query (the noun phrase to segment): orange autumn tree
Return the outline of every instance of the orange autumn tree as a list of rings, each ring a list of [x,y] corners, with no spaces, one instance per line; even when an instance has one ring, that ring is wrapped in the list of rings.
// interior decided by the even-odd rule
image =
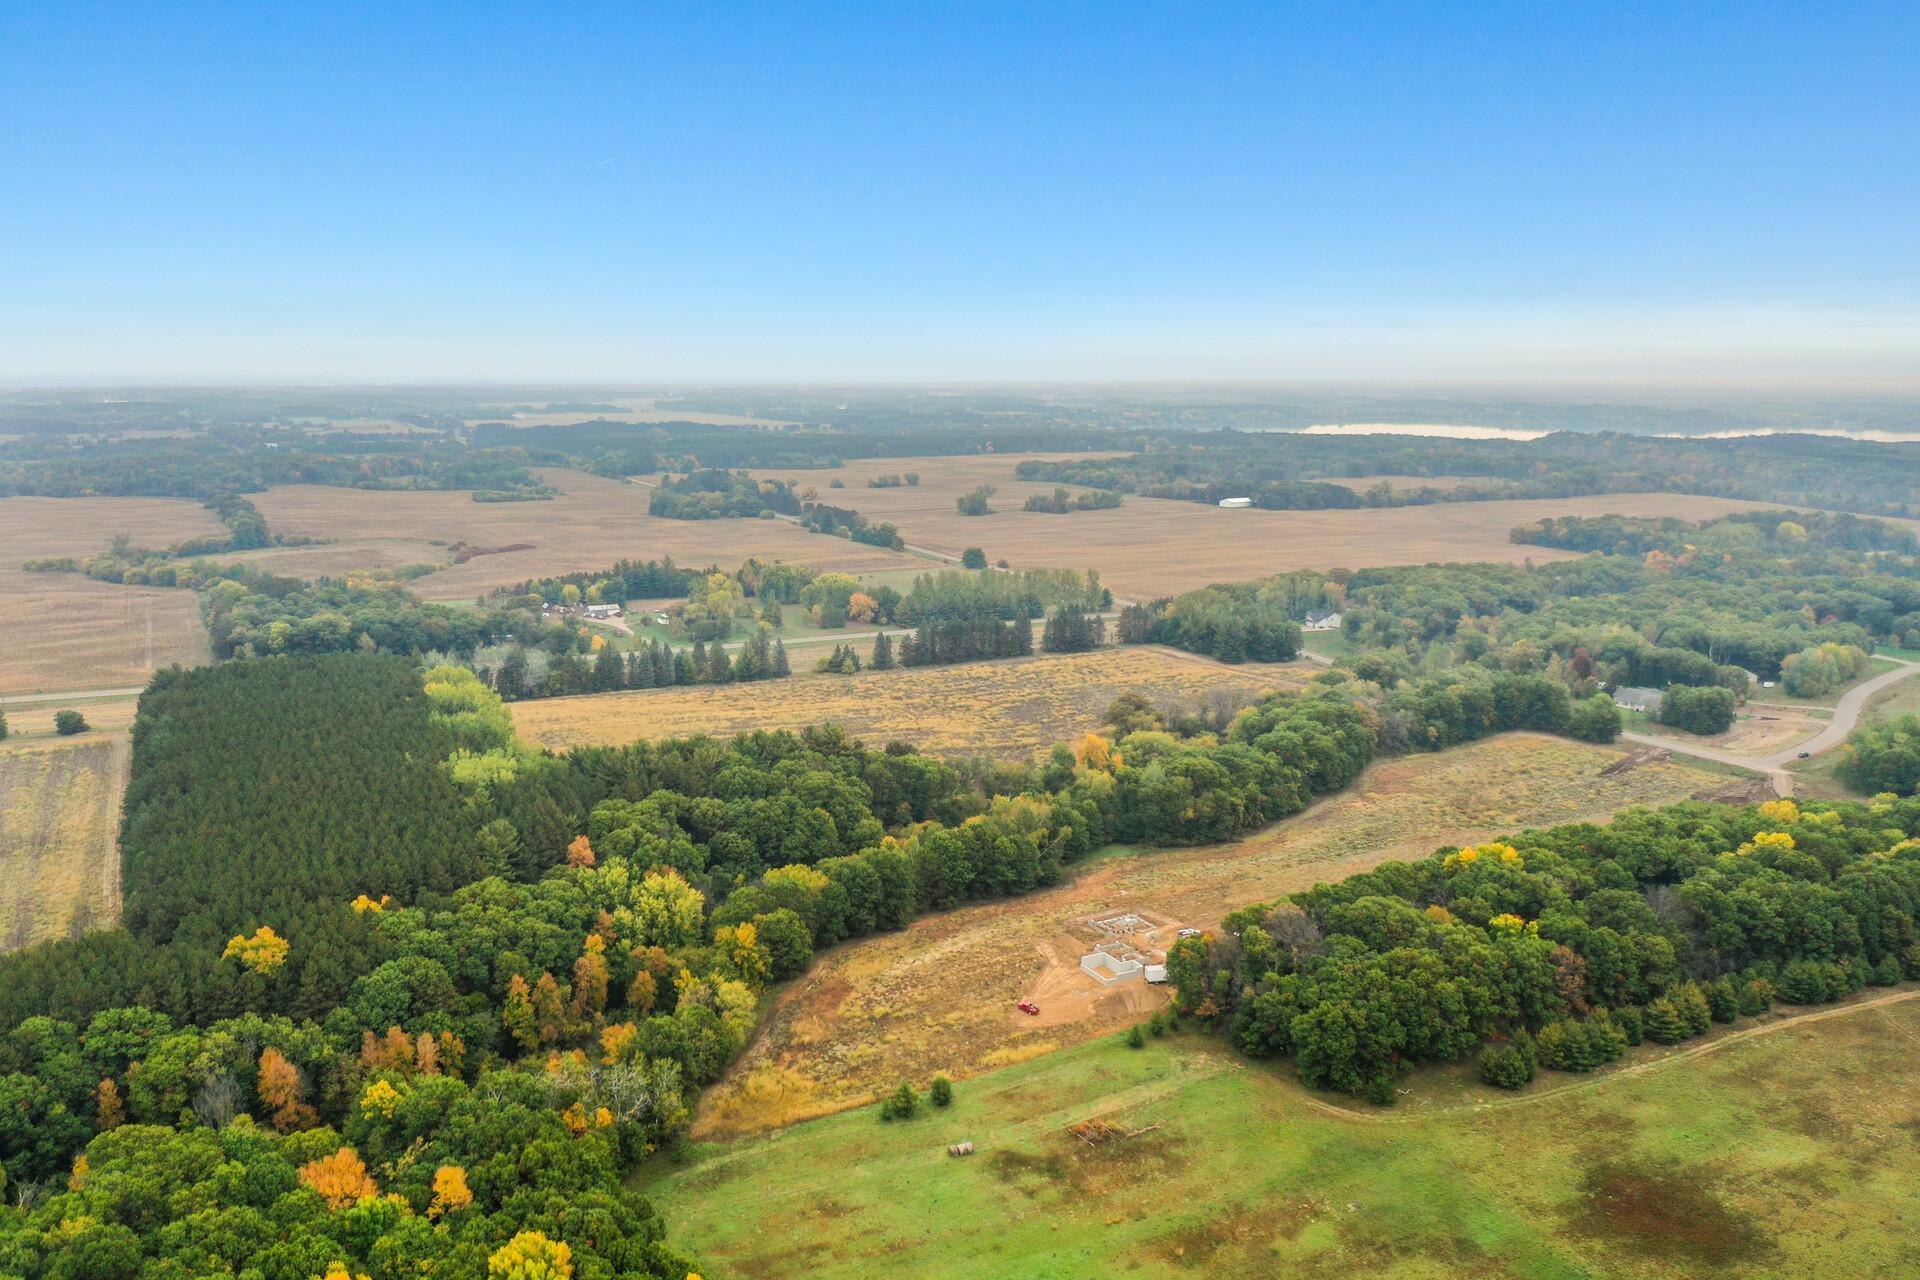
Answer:
[[[428,1211],[429,1218],[437,1218],[469,1206],[473,1199],[463,1167],[455,1165],[446,1165],[437,1169],[433,1179],[433,1196]]]
[[[377,1196],[380,1190],[358,1154],[350,1147],[342,1146],[333,1155],[314,1160],[302,1166],[299,1171],[300,1180],[323,1198],[331,1209],[337,1210],[349,1207],[364,1199]]]
[[[577,837],[569,844],[566,854],[567,863],[570,867],[581,868],[593,868],[598,860],[588,837],[584,834]]]
[[[270,1047],[261,1052],[257,1090],[262,1106],[268,1110],[270,1122],[282,1133],[311,1127],[319,1121],[315,1110],[301,1101],[302,1082],[298,1068],[277,1049]]]
[[[575,962],[572,1013],[577,1018],[591,1017],[603,1011],[606,1005],[610,980],[610,971],[605,955],[605,940],[598,932],[587,935],[582,954]]]

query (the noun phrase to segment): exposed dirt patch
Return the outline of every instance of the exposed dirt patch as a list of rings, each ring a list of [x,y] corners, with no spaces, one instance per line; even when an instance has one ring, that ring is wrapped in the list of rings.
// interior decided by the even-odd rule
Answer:
[[[1715,1176],[1703,1169],[1673,1165],[1651,1166],[1614,1162],[1589,1166],[1582,1184],[1585,1200],[1571,1224],[1582,1235],[1605,1242],[1635,1255],[1694,1265],[1727,1265],[1763,1258],[1774,1248],[1770,1237],[1757,1217],[1729,1206],[1717,1193]]]

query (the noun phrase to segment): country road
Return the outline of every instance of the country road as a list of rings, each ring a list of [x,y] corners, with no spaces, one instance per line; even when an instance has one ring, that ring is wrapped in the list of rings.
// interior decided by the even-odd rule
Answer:
[[[1901,661],[1898,667],[1864,682],[1847,691],[1836,703],[1830,722],[1814,735],[1780,750],[1762,755],[1745,755],[1665,737],[1625,731],[1620,737],[1634,742],[1767,774],[1778,796],[1792,795],[1792,778],[1785,766],[1804,755],[1816,755],[1842,743],[1856,726],[1868,702],[1878,692],[1920,672],[1920,663]]]

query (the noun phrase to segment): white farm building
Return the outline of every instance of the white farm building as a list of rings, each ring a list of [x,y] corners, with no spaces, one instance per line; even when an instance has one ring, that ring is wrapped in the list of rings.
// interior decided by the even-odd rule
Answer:
[[[1217,505],[1221,508],[1234,509],[1250,508],[1252,502],[1251,497],[1231,497],[1220,500]]]

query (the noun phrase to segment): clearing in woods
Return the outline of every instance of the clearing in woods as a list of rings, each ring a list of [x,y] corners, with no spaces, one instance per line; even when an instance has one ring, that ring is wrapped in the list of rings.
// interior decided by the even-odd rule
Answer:
[[[1740,1280],[1830,1280],[1911,1274],[1912,1224],[1920,1215],[1919,1001],[1903,991],[1794,1022],[1798,1009],[1715,1033],[1728,1042],[1710,1053],[1637,1047],[1621,1065],[1587,1078],[1548,1072],[1516,1098],[1462,1082],[1471,1068],[1423,1070],[1403,1106],[1385,1111],[1301,1088],[1287,1065],[1256,1064],[1189,1029],[1131,1051],[1112,1036],[960,1083],[952,1107],[887,1125],[866,1109],[748,1139],[695,1146],[681,1162],[652,1165],[643,1184],[676,1238],[695,1240],[716,1269],[761,1280],[846,1280],[886,1273],[932,1280],[1078,1280],[1112,1276],[1420,1280],[1449,1276],[1651,1280],[1706,1276]],[[1090,1144],[1067,1130],[1092,1119],[1109,1126]],[[947,1143],[974,1142],[971,1158],[948,1158]],[[1420,1106],[1428,1085],[1444,1096]]]
[[[73,739],[0,743],[0,950],[11,950],[54,938],[72,937],[116,921],[119,910],[119,861],[117,843],[120,803],[128,770],[129,744],[125,734],[90,733]]]
[[[1679,761],[1536,735],[1514,734],[1433,754],[1377,762],[1355,785],[1295,816],[1229,845],[1117,853],[1081,866],[1070,883],[1024,896],[925,917],[901,932],[878,935],[828,952],[779,994],[759,1036],[703,1101],[693,1132],[700,1137],[755,1131],[860,1105],[905,1080],[943,1072],[956,1078],[1038,1055],[1137,1021],[1166,1000],[1163,988],[1136,982],[1105,987],[1080,972],[1078,961],[1096,939],[1088,921],[1128,910],[1152,917],[1166,928],[1215,926],[1231,910],[1398,859],[1422,857],[1440,845],[1473,843],[1527,827],[1604,818],[1627,806],[1662,804],[1714,791],[1727,779]],[[1035,999],[1042,1013],[1032,1018],[1014,1007],[1022,999]]]
[[[83,559],[105,552],[115,534],[128,534],[136,546],[161,547],[224,533],[224,526],[196,501],[159,498],[48,498],[15,496],[0,499],[0,595],[7,601],[0,622],[0,694],[80,687],[117,687],[143,683],[157,666],[204,663],[211,655],[193,591],[109,584],[70,573],[28,573],[20,565],[30,559],[72,556]],[[148,662],[149,618],[152,637],[152,663]]]
[[[1119,597],[1143,601],[1219,582],[1240,581],[1289,570],[1478,561],[1541,563],[1575,557],[1576,553],[1510,542],[1512,528],[1550,516],[1674,516],[1696,521],[1740,510],[1777,509],[1780,505],[1667,493],[1630,493],[1561,499],[1476,501],[1390,508],[1300,511],[1226,510],[1205,504],[1127,496],[1120,508],[1057,515],[1022,511],[1026,496],[1051,492],[1056,485],[1014,479],[1020,455],[977,455],[960,458],[901,458],[852,462],[832,472],[765,469],[753,473],[816,487],[820,500],[896,524],[909,544],[956,556],[968,547],[981,547],[992,563],[1005,558],[1014,568],[1093,567]],[[955,499],[981,484],[994,485],[991,516],[959,516]],[[866,479],[909,470],[921,475],[920,485],[868,489]],[[826,487],[837,476],[847,487],[838,491]]]
[[[1083,654],[1043,655],[1020,659],[715,686],[693,686],[514,702],[510,706],[517,732],[529,742],[556,749],[705,733],[721,738],[756,729],[797,729],[814,723],[839,723],[855,737],[877,745],[899,739],[929,753],[1021,758],[1097,727],[1108,706],[1123,692],[1137,692],[1156,705],[1185,709],[1221,696],[1247,703],[1270,691],[1303,687],[1316,669],[1297,664],[1231,666],[1161,648],[1116,647]],[[796,667],[810,665],[823,650],[812,646],[790,650]],[[863,657],[872,642],[857,642]]]

